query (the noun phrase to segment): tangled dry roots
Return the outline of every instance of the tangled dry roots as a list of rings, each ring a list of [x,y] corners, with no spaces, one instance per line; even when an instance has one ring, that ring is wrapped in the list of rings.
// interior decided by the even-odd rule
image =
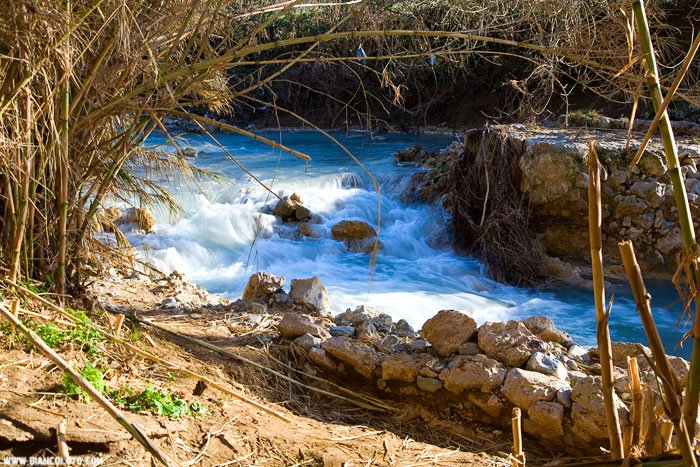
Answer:
[[[464,152],[453,166],[449,176],[451,189],[450,198],[453,214],[453,229],[457,247],[475,255],[485,262],[492,277],[497,281],[521,285],[541,284],[545,278],[542,253],[528,232],[528,213],[527,198],[519,191],[521,172],[517,162],[523,150],[521,143],[508,138],[502,130],[487,127],[483,129],[470,131],[465,136]]]

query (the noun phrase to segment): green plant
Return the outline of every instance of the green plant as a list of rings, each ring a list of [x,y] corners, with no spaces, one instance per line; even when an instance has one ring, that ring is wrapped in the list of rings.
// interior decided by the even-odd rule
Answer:
[[[90,362],[87,362],[80,374],[82,376],[100,393],[104,394],[107,389],[107,384],[104,380],[104,373]],[[77,396],[84,399],[87,403],[91,401],[90,396],[79,386],[75,383],[70,375],[67,372],[64,376],[64,382],[61,391],[70,396]]]
[[[117,401],[127,410],[134,412],[139,412],[152,411],[158,414],[174,418],[179,418],[185,415],[195,417],[204,416],[207,411],[206,407],[202,404],[198,402],[189,403],[178,393],[170,391],[158,389],[152,386],[149,386],[137,394],[130,394],[134,388],[125,388],[109,396],[114,400]]]
[[[52,323],[47,323],[40,325],[36,327],[35,331],[41,338],[45,342],[52,347],[56,347],[64,343],[68,335],[67,333]]]
[[[70,308],[66,308],[67,311],[78,319],[77,325],[66,334],[70,341],[79,345],[81,350],[91,356],[98,356],[101,352],[97,345],[105,341],[94,322],[90,319],[84,311]]]

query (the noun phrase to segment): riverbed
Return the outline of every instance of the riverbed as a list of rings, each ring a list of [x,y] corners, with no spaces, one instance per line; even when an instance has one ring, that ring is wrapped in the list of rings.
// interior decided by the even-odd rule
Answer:
[[[171,188],[183,210],[177,215],[158,210],[153,234],[127,233],[131,243],[141,246],[142,256],[164,272],[179,271],[208,290],[231,299],[239,298],[250,274],[262,270],[291,279],[319,276],[328,290],[333,315],[364,303],[391,315],[395,320],[406,319],[416,330],[440,309],[456,309],[469,314],[479,323],[546,315],[583,345],[595,346],[595,316],[590,291],[574,289],[546,290],[514,287],[493,282],[477,259],[454,253],[449,246],[449,216],[437,205],[403,204],[401,196],[417,167],[396,165],[393,154],[417,143],[429,151],[445,148],[458,137],[442,134],[383,134],[379,136],[360,131],[330,133],[364,165],[366,172],[342,148],[319,132],[296,130],[259,132],[265,136],[312,157],[309,163],[283,151],[239,135],[219,134],[215,136],[230,155],[204,135],[184,135],[180,145],[198,150],[193,164],[216,175],[218,180],[202,179],[198,183],[160,179]],[[654,314],[668,353],[688,357],[691,348],[675,348],[684,330],[675,328],[681,311],[674,288],[666,282],[652,283]],[[352,252],[331,237],[331,226],[342,220],[360,220],[380,229],[381,249],[373,266],[368,254]],[[646,342],[628,287],[623,283],[613,283],[608,291],[616,295],[610,322],[612,340]],[[321,238],[300,237],[294,225],[282,222],[267,211],[278,200],[270,191],[282,196],[298,193],[315,218]],[[173,151],[163,134],[149,136],[147,145]],[[270,190],[264,188],[230,159],[231,155]],[[372,176],[381,190],[379,198]]]

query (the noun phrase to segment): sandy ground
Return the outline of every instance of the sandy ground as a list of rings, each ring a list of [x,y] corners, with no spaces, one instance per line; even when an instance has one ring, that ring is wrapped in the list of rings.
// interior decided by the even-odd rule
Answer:
[[[185,340],[127,321],[119,334],[132,340],[132,344],[169,362],[168,366],[153,363],[111,342],[100,343],[102,364],[109,368],[105,376],[110,388],[131,386],[139,390],[149,385],[180,394],[189,402],[198,401],[208,408],[205,417],[173,419],[151,413],[124,413],[179,465],[298,466],[387,466],[460,465],[493,466],[511,465],[506,456],[511,447],[510,433],[457,418],[448,413],[437,413],[401,400],[385,400],[395,410],[387,413],[370,411],[341,399],[317,392],[314,388],[355,399],[363,393],[379,398],[360,380],[327,381],[330,377],[314,367],[299,350],[280,339],[274,325],[280,319],[272,310],[262,313],[222,302],[180,281],[160,281],[111,277],[96,283],[80,305],[97,321],[111,324],[117,316],[100,309],[129,311],[182,334],[201,338],[251,360],[258,366],[212,352]],[[62,419],[67,421],[66,437],[73,456],[96,456],[106,465],[151,465],[151,456],[96,404],[70,398],[60,392],[64,374],[28,345],[11,341],[5,336],[0,343],[0,457],[50,455],[56,452],[56,430]],[[209,386],[199,397],[193,395],[197,380],[180,375],[174,367],[183,367],[207,377],[269,408],[276,416]],[[72,364],[80,368],[89,357],[70,342],[56,349]],[[188,309],[160,307],[162,301],[178,293],[189,296],[195,304]],[[530,465],[538,465],[555,455],[533,444]],[[292,369],[306,371],[306,376]]]

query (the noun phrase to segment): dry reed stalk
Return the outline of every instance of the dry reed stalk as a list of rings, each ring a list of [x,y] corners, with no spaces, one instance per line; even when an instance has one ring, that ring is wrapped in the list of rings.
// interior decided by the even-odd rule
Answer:
[[[513,449],[511,457],[512,457],[511,461],[512,467],[524,467],[526,464],[525,454],[523,450],[521,420],[521,409],[518,407],[514,407],[512,411],[512,416],[511,420],[513,440]]]
[[[654,134],[667,111],[668,107],[675,96],[700,46],[700,34],[697,34],[686,55],[680,68],[675,77],[673,82],[668,90],[666,95],[656,111],[655,116],[650,125],[630,165],[630,170],[636,165],[641,158],[651,138]]]
[[[95,399],[102,408],[124,428],[150,453],[165,466],[176,464],[160,450],[145,434],[143,434],[137,426],[127,420],[121,412],[102,394],[93,387],[80,373],[75,370],[59,355],[52,349],[37,335],[14,316],[5,306],[0,303],[0,316],[16,327],[34,345],[50,360],[60,369],[70,375],[74,382],[82,388],[90,397]]]
[[[56,433],[57,439],[58,455],[62,458],[64,463],[69,464],[70,460],[69,449],[66,440],[66,421],[64,418],[58,425]]]
[[[632,449],[641,445],[642,421],[643,417],[644,397],[640,380],[638,364],[636,358],[628,357],[629,390],[632,397],[632,405],[631,409],[632,419],[632,423],[630,433],[630,438],[626,454],[630,455]]]
[[[632,242],[626,241],[619,244],[622,260],[636,303],[636,307],[641,319],[649,345],[651,349],[654,362],[654,370],[663,383],[664,406],[677,434],[679,448],[684,459],[688,466],[698,466],[692,447],[691,439],[681,408],[683,403],[682,390],[666,354],[659,334],[652,315],[650,302],[651,298],[644,283],[640,268],[636,259]]]
[[[683,414],[690,439],[694,438],[696,421],[700,399],[700,272],[698,262],[698,248],[687,194],[680,167],[677,148],[669,118],[666,111],[661,112],[659,127],[668,167],[668,173],[673,185],[679,224],[683,243],[683,262],[687,265],[689,272],[688,278],[695,301],[695,313],[692,330],[693,338],[693,349],[690,365],[690,371],[686,399],[683,405]],[[642,50],[648,70],[647,77],[648,85],[654,108],[659,111],[663,102],[655,56],[645,9],[644,2],[640,0],[635,0],[633,6]]]
[[[623,457],[623,450],[622,435],[618,415],[615,404],[615,396],[612,379],[613,364],[611,355],[612,351],[608,322],[609,316],[605,310],[605,295],[602,253],[602,222],[600,166],[594,142],[589,142],[588,167],[589,182],[588,188],[589,224],[590,245],[597,330],[597,340],[600,356],[602,387],[612,459],[618,459]]]

